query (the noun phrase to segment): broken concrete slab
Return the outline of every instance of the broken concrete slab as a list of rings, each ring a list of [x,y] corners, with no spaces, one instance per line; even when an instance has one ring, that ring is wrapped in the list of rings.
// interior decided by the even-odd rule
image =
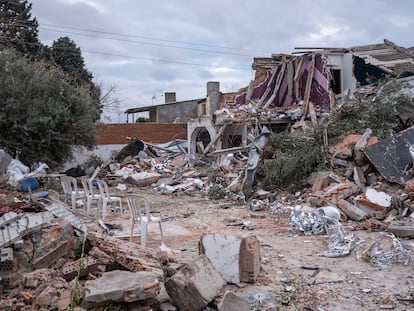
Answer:
[[[6,214],[1,217],[0,224],[0,248],[6,247],[23,238],[24,236],[33,231],[41,228],[45,226],[49,226],[53,219],[53,215],[48,212],[44,212],[32,214],[21,214],[17,217],[14,212],[11,218]]]
[[[260,271],[260,262],[259,243],[256,237],[251,235],[247,236],[238,236],[221,233],[217,233],[215,234],[205,235],[200,238],[200,253],[205,254],[209,259],[215,268],[227,282],[237,284],[241,282],[254,282]]]
[[[365,149],[365,154],[370,161],[378,171],[387,181],[404,185],[406,181],[414,178],[414,174],[409,170],[413,165],[413,160],[408,148],[414,143],[414,126],[413,126],[377,143],[370,146]]]
[[[223,299],[222,300],[218,305],[218,311],[250,311],[251,309],[250,305],[247,300],[244,299],[229,291],[227,291],[224,295]]]
[[[176,305],[183,311],[197,311],[206,307],[209,302],[215,299],[226,283],[225,281],[221,276],[214,268],[206,255],[201,255],[193,261],[181,267],[173,276],[166,280],[165,285],[168,293]]]
[[[148,186],[155,183],[162,177],[160,174],[151,172],[140,172],[131,174],[127,177],[127,181],[134,185],[138,187],[143,187]]]
[[[85,232],[86,228],[85,224],[81,221],[65,203],[56,199],[52,199],[48,198],[49,199],[44,199],[38,200],[35,202],[45,209],[50,212],[55,216],[62,219],[69,221],[73,227],[81,232]]]
[[[89,234],[87,238],[93,246],[98,247],[103,252],[113,257],[116,263],[128,270],[133,272],[144,271],[151,272],[161,278],[164,274],[159,261],[155,260],[156,256],[150,250],[142,247],[138,244],[113,237],[96,233],[94,234]],[[103,258],[101,257],[97,259],[105,260],[106,256]]]
[[[398,237],[414,238],[414,223],[409,221],[392,221],[387,228],[387,231],[392,233]]]
[[[144,300],[150,298],[155,298],[159,294],[160,288],[160,283],[156,275],[152,273],[143,271],[137,272],[114,270],[103,274],[99,279],[86,281],[85,286],[85,300],[87,304],[110,302],[131,302]]]

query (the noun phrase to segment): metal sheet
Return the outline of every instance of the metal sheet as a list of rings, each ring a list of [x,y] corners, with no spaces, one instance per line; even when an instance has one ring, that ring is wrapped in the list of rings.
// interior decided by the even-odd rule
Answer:
[[[392,182],[404,185],[406,181],[414,178],[413,174],[409,172],[413,165],[413,160],[409,151],[410,145],[414,144],[414,126],[412,127],[400,132],[393,136],[383,140],[366,148],[365,154],[370,161],[384,178],[390,182]]]

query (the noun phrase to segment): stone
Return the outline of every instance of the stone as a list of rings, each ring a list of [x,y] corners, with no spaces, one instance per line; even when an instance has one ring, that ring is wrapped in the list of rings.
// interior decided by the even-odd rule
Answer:
[[[101,277],[95,280],[86,281],[85,286],[85,301],[88,303],[98,303],[98,304],[111,301],[114,302],[131,302],[144,300],[150,298],[154,298],[158,296],[160,289],[160,283],[157,278],[157,275],[149,272],[142,271],[134,272],[116,270],[104,273]]]
[[[218,311],[249,311],[251,310],[250,305],[246,300],[229,291],[227,291],[218,306]]]
[[[217,296],[226,283],[219,273],[216,271],[206,255],[203,254],[191,262],[182,266],[174,275],[166,280],[165,286],[169,295],[172,299],[175,305],[180,309],[184,311],[197,311],[202,309]]]

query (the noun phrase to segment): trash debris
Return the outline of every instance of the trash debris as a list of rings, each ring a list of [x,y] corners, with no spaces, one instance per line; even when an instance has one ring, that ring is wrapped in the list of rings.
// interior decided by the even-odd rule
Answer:
[[[370,263],[372,266],[382,268],[382,269],[389,268],[392,264],[401,263],[404,265],[408,264],[412,258],[411,252],[405,249],[402,245],[400,241],[391,233],[382,233],[382,238],[374,243],[370,246],[362,251],[361,256],[362,259]]]

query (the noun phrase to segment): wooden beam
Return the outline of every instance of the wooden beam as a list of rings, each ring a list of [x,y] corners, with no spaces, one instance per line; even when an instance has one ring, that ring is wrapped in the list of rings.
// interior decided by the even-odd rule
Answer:
[[[222,126],[217,134],[210,142],[205,148],[203,152],[203,155],[206,155],[213,145],[216,144],[219,139],[220,139],[224,132],[227,127],[228,123],[224,123],[224,125]]]

